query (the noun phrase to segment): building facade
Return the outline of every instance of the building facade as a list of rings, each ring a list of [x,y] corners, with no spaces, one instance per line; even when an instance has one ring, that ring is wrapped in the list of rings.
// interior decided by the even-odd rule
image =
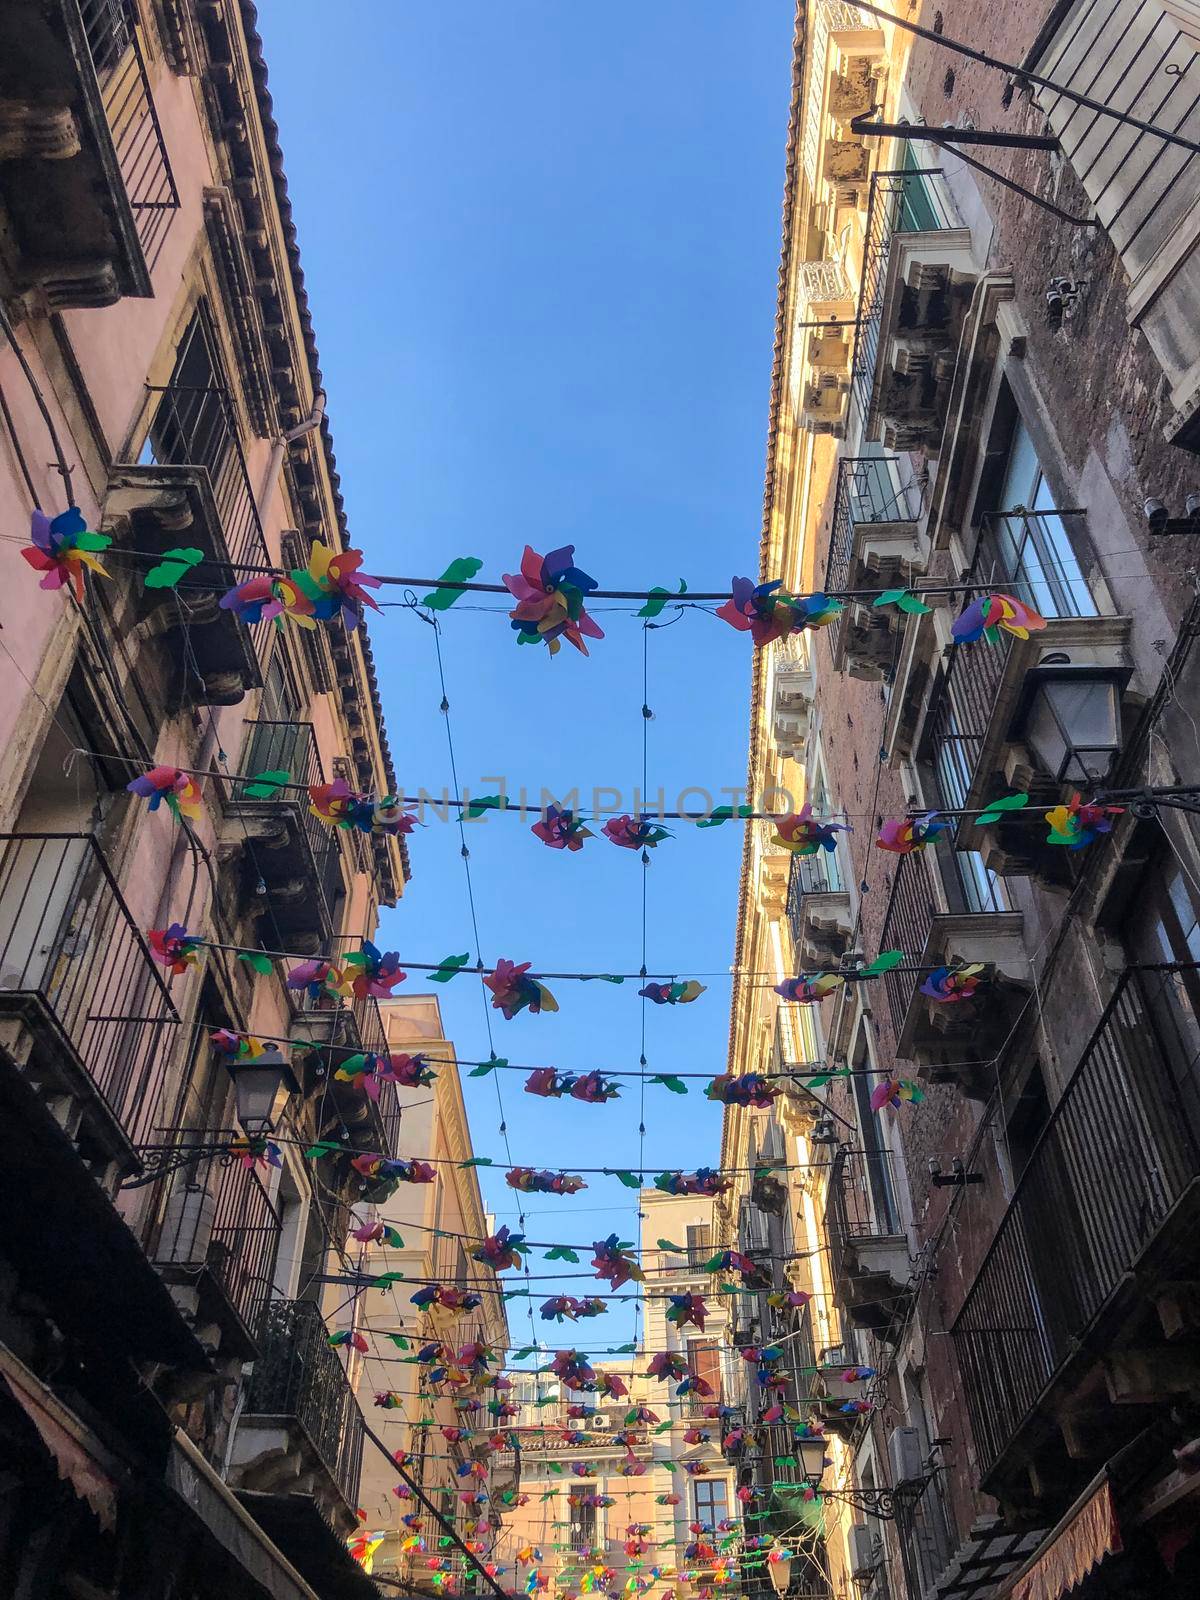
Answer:
[[[373,936],[380,906],[396,903],[409,868],[402,838],[331,831],[310,809],[306,790],[342,777],[353,790],[379,796],[395,790],[368,638],[338,621],[309,630],[246,624],[217,598],[249,573],[307,566],[314,547],[340,552],[349,539],[253,6],[151,0],[5,0],[0,6],[0,504],[10,536],[77,506],[84,527],[110,541],[80,591],[46,588],[10,541],[0,599],[5,659],[0,705],[0,1098],[10,1154],[0,1178],[0,1403],[5,1513],[0,1525],[0,1589],[42,1597],[365,1596],[376,1592],[346,1551],[356,1527],[365,1433],[344,1350],[329,1343],[353,1264],[346,1247],[352,1205],[371,1193],[357,1156],[396,1154],[401,1105],[391,1084],[373,1101],[338,1063],[388,1048],[376,1002],[287,986],[302,957],[336,960]],[[180,787],[152,812],[128,784],[159,767]],[[256,1079],[236,1065],[256,1039],[274,1043]],[[154,941],[172,927],[186,954]]]
[[[1195,316],[1193,234],[1176,220],[1195,211],[1199,173],[1194,78],[1200,14],[1189,2],[881,8],[814,0],[799,5],[760,573],[796,593],[857,591],[831,625],[756,652],[749,789],[773,811],[772,787],[842,826],[832,850],[792,856],[769,824],[748,828],[739,920],[738,971],[795,977],[903,951],[903,965],[803,1006],[736,979],[730,1070],[778,1065],[791,1075],[772,1111],[728,1111],[722,1165],[752,1165],[774,1135],[795,1169],[787,1222],[808,1265],[817,1362],[870,1368],[861,1414],[841,1413],[821,1507],[829,1594],[934,1600],[1191,1593],[1197,1577],[1196,1376],[1191,1367],[1192,1208],[1200,1176],[1196,1089],[1197,854],[1194,819],[1154,792],[1197,785],[1195,625]],[[1086,848],[1049,842],[1045,811],[1104,790],[1144,791]],[[1046,627],[959,645],[951,627],[972,596],[999,591],[1033,609]],[[883,823],[928,812],[949,815],[922,849],[877,849]],[[928,991],[931,973],[980,965],[976,992],[950,1005]],[[752,1240],[741,1193],[722,1209],[723,1240]],[[923,1098],[873,1110],[872,1091],[900,1079]],[[926,589],[927,611],[871,602],[880,593]],[[983,823],[987,805],[1017,792],[1031,803]]]

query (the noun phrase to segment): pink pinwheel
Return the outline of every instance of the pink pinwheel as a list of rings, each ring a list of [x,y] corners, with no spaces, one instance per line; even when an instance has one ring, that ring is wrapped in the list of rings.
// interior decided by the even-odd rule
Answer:
[[[689,1370],[675,1392],[680,1397],[691,1394],[701,1399],[710,1399],[714,1393],[712,1383]]]
[[[982,962],[954,969],[947,966],[934,968],[920,985],[919,992],[932,1000],[944,1003],[954,1003],[970,999],[978,987],[984,968]]]
[[[228,1153],[239,1158],[241,1166],[250,1170],[257,1166],[281,1168],[282,1164],[281,1152],[278,1145],[264,1136],[244,1136],[232,1141],[228,1147]]]
[[[615,1399],[623,1398],[628,1395],[628,1388],[622,1379],[615,1374],[608,1372],[602,1372],[597,1375],[594,1388],[597,1396]]]
[[[564,1320],[575,1320],[577,1313],[577,1301],[571,1296],[560,1295],[552,1297],[543,1303],[540,1309],[540,1316],[542,1320],[554,1320],[560,1323]]]
[[[595,1254],[591,1263],[596,1270],[597,1277],[608,1281],[613,1290],[619,1289],[627,1281],[644,1282],[644,1273],[630,1253],[631,1246],[619,1240],[618,1235],[614,1233],[603,1240],[595,1241],[593,1246]]]
[[[564,1091],[562,1081],[554,1068],[542,1068],[534,1070],[526,1081],[524,1087],[524,1092],[541,1097],[561,1098]]]
[[[153,958],[175,975],[183,974],[190,965],[195,964],[205,941],[198,936],[189,935],[185,926],[173,923],[165,929],[148,931],[147,940]]]
[[[346,628],[351,631],[359,625],[365,605],[379,611],[378,603],[367,593],[367,589],[380,587],[381,579],[361,573],[362,552],[351,548],[336,554],[318,541],[311,546],[308,568],[295,569],[275,581],[280,613],[304,627],[315,627],[315,621],[328,621],[340,615]]]
[[[664,840],[671,837],[670,831],[658,824],[652,823],[650,813],[641,813],[637,819],[627,813],[608,820],[602,830],[606,838],[619,847],[637,851],[655,847]]]
[[[275,594],[275,575],[258,575],[234,586],[222,595],[218,603],[219,608],[232,612],[237,619],[245,625],[252,626],[267,618],[277,615],[282,608]]]
[[[570,809],[561,809],[552,804],[546,807],[540,820],[532,826],[531,832],[550,848],[575,852],[581,850],[585,840],[595,836]]]
[[[1079,794],[1075,793],[1068,804],[1060,804],[1044,814],[1051,830],[1046,841],[1050,845],[1063,846],[1075,850],[1087,847],[1097,836],[1110,834],[1113,824],[1112,818],[1123,814],[1123,808],[1084,802]]]
[[[666,1319],[679,1329],[691,1324],[703,1332],[707,1308],[703,1296],[690,1293],[669,1296],[669,1307],[665,1313]]]
[[[337,974],[337,990],[347,998],[390,998],[395,986],[406,980],[407,974],[400,969],[398,955],[394,952],[382,953],[369,941],[364,940],[360,949],[344,956]]]
[[[398,1230],[382,1221],[376,1221],[363,1224],[352,1230],[350,1236],[357,1241],[365,1243],[382,1243],[393,1248],[402,1248],[404,1241]]]
[[[85,520],[77,507],[72,507],[51,520],[39,509],[33,510],[31,525],[31,545],[22,548],[21,554],[27,563],[44,574],[39,585],[44,590],[54,590],[69,587],[81,605],[84,598],[84,568],[104,577],[110,576],[94,553],[104,551],[112,542],[111,536],[88,531]]]
[[[790,1291],[777,1291],[767,1295],[767,1302],[774,1309],[800,1309],[812,1299],[811,1294],[801,1291],[792,1290]]]
[[[749,631],[756,647],[787,638],[793,632],[822,627],[835,620],[842,610],[842,604],[822,594],[793,596],[783,589],[779,580],[757,585],[748,578],[735,578],[732,582],[731,599],[717,609],[716,614],[739,631]]]
[[[581,1390],[587,1387],[591,1387],[595,1380],[595,1371],[581,1354],[574,1350],[558,1351],[551,1364],[551,1370],[568,1389]]]
[[[506,1224],[495,1234],[483,1240],[480,1246],[471,1253],[473,1259],[487,1265],[494,1273],[521,1266],[521,1250],[525,1248],[525,1235],[511,1232]]]
[[[290,970],[286,979],[286,988],[293,990],[304,990],[310,999],[315,1001],[328,991],[328,981],[333,973],[332,963],[322,958],[313,958],[299,963]]]
[[[601,1104],[620,1096],[619,1086],[611,1081],[606,1079],[598,1072],[590,1072],[573,1079],[567,1079],[569,1097],[587,1104]]]
[[[923,1092],[914,1081],[888,1077],[880,1081],[872,1092],[870,1099],[871,1110],[876,1111],[886,1108],[894,1112],[898,1110],[903,1102],[918,1103],[924,1098]]]
[[[848,825],[818,821],[813,818],[811,805],[806,803],[799,812],[775,818],[776,830],[772,840],[791,853],[803,857],[815,855],[821,848],[830,853],[836,849],[836,836],[839,831],[853,831]]]
[[[492,973],[484,977],[484,984],[493,992],[492,1007],[500,1010],[506,1020],[513,1020],[522,1010],[527,1009],[534,1015],[543,1011],[556,1012],[558,1008],[557,1002],[546,986],[527,975],[531,962],[517,964],[501,958]]]
[[[950,822],[940,818],[936,812],[930,811],[919,816],[885,820],[875,842],[877,848],[903,855],[922,850],[932,841],[952,826]]]
[[[992,645],[999,642],[1001,630],[1021,640],[1046,627],[1046,621],[1030,606],[1010,595],[999,593],[981,595],[970,603],[952,625],[951,634],[956,643],[974,643],[982,638]]]
[[[768,1108],[782,1092],[779,1086],[754,1073],[735,1075],[725,1073],[713,1079],[705,1090],[706,1098],[726,1104],[761,1109]]]
[[[432,1069],[427,1059],[421,1055],[393,1054],[386,1058],[388,1065],[386,1073],[379,1073],[384,1081],[389,1081],[401,1088],[413,1088],[429,1086],[436,1081],[437,1075]]]
[[[573,565],[574,546],[569,545],[550,552],[543,558],[527,545],[524,550],[519,574],[503,574],[503,582],[518,602],[509,615],[520,644],[545,642],[552,656],[557,653],[563,637],[584,655],[588,654],[585,638],[601,639],[605,635],[584,608],[584,600],[596,587],[596,581]]]
[[[774,992],[790,1002],[801,1004],[816,1004],[823,1000],[826,996],[842,986],[845,980],[840,973],[820,973],[810,976],[802,975],[786,980],[775,986]]]
[[[149,811],[156,811],[164,801],[177,818],[185,817],[194,821],[199,819],[202,813],[199,784],[189,773],[170,766],[157,766],[127,784],[127,792],[149,800]]]

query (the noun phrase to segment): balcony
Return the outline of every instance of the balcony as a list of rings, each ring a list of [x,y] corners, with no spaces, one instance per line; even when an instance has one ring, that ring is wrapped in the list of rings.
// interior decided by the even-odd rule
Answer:
[[[224,842],[241,852],[243,904],[258,919],[257,930],[265,947],[312,955],[326,947],[338,928],[345,894],[340,833],[312,813],[307,793],[295,788],[283,788],[267,799],[247,796],[245,783],[226,782]],[[288,771],[291,784],[311,787],[327,781],[312,725],[288,720],[256,719],[245,721],[246,737],[237,767],[245,777],[269,771]]]
[[[771,720],[772,737],[781,754],[799,763],[803,762],[811,728],[816,696],[816,678],[807,639],[801,634],[775,643],[771,648],[769,667],[768,709]]]
[[[110,305],[124,295],[151,296],[151,274],[180,202],[150,89],[135,10],[126,0],[16,0],[0,25],[0,94],[6,108],[0,140],[0,196],[5,214],[4,254],[17,290],[38,291],[53,310]]]
[[[899,1220],[897,1189],[893,1174],[891,1152],[880,1149],[851,1153],[840,1149],[835,1156],[826,1195],[825,1226],[829,1244],[830,1270],[835,1290],[854,1326],[867,1328],[883,1339],[891,1338],[902,1323],[911,1291],[912,1268],[907,1237]]]
[[[906,587],[925,572],[930,552],[923,525],[923,494],[908,459],[880,455],[840,458],[824,587],[833,591]],[[829,633],[835,670],[869,681],[890,680],[894,673],[906,617],[895,609],[850,602]]]
[[[986,1065],[1003,1044],[1026,1000],[1033,978],[1025,946],[1022,913],[1007,911],[1002,888],[974,856],[939,848],[934,856],[943,869],[935,874],[927,851],[898,857],[880,947],[903,949],[908,969],[888,972],[884,981],[899,1059],[915,1061],[923,1078],[956,1084],[969,1098],[987,1099],[994,1076]],[[926,969],[977,963],[985,966],[977,996],[946,1004],[919,991]]]
[[[248,627],[219,605],[220,596],[237,583],[271,563],[229,393],[218,385],[197,386],[175,383],[146,390],[152,414],[147,438],[138,459],[111,467],[104,514],[105,525],[122,524],[121,537],[140,550],[156,552],[182,546],[199,547],[206,557],[174,589],[143,589],[137,600],[147,614],[161,613],[171,672],[168,693],[172,708],[202,704],[233,705],[261,683],[260,662],[270,623]]]
[[[1076,552],[1088,548],[1085,513],[1070,510],[1002,513],[986,516],[969,576],[984,591],[998,589],[1034,607],[1047,621],[1047,627],[1024,641],[1002,634],[1000,643],[954,649],[926,722],[925,743],[937,778],[940,803],[950,809],[978,810],[992,799],[1019,789],[1054,805],[1063,795],[1058,781],[1038,774],[1037,763],[1023,739],[1023,719],[1036,669],[1044,663],[1096,670],[1129,679],[1131,619],[1103,614],[1104,594],[1095,591]],[[990,869],[1008,876],[1064,873],[1063,851],[1043,848],[1042,835],[1021,820],[980,827],[973,818],[965,818],[957,829],[958,848],[979,851]]]
[[[1193,967],[1165,966],[1125,971],[1030,1157],[952,1329],[985,1490],[1014,1506],[1051,1499],[1040,1510],[1061,1511],[1111,1454],[1197,1386],[1195,1284],[1200,1272],[1200,1086],[1196,1078],[1197,972]]]
[[[853,919],[848,892],[842,883],[836,856],[823,852],[813,857],[791,856],[787,893],[787,915],[797,969],[836,966],[847,952],[853,932]]]
[[[364,1437],[363,1420],[337,1352],[328,1346],[326,1329],[318,1307],[313,1302],[275,1300],[267,1308],[260,1339],[261,1352],[250,1375],[244,1411],[237,1425],[230,1464],[229,1480],[240,1492],[280,1497],[307,1496],[325,1522],[344,1538],[357,1525],[356,1508]]]
[[[253,1360],[258,1350],[282,1228],[282,1219],[256,1172],[247,1172],[237,1160],[216,1155],[191,1166],[164,1183],[157,1199],[148,1252],[194,1326],[217,1324],[223,1330],[222,1353]]]
[[[148,1143],[153,1126],[161,1121],[167,1069],[179,1017],[102,850],[90,834],[0,834],[0,1047],[38,1090],[96,1178],[110,1192],[139,1166],[134,1147]]]

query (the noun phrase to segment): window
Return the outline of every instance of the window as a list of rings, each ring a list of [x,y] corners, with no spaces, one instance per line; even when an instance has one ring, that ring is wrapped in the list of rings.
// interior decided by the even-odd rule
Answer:
[[[813,887],[826,887],[832,891],[838,891],[845,887],[840,868],[839,851],[835,848],[832,852],[820,851],[815,859],[819,862],[824,884]],[[823,769],[819,764],[814,774],[809,797],[814,815],[819,818],[828,818],[832,815],[831,806]]]
[[[686,1348],[689,1368],[695,1375],[703,1379],[712,1386],[714,1399],[719,1401],[721,1393],[720,1358],[718,1341],[714,1339],[688,1340]],[[703,1400],[701,1404],[709,1403]]]
[[[229,401],[216,353],[216,343],[205,311],[198,310],[181,341],[169,385],[161,390],[142,460],[160,464],[207,466],[219,505],[225,478],[232,466],[234,451],[229,416]]]
[[[596,1507],[589,1505],[575,1504],[570,1507],[570,1545],[579,1549],[593,1547],[597,1541],[597,1524]]]
[[[871,1079],[863,1069],[872,1065],[864,1026],[859,1030],[853,1055],[853,1065],[856,1070],[852,1082],[864,1153],[861,1159],[865,1166],[875,1222],[880,1233],[896,1234],[900,1232],[899,1215],[891,1171],[891,1157],[880,1112],[872,1110],[870,1103]]]
[[[695,1519],[707,1531],[715,1530],[720,1523],[729,1517],[727,1482],[723,1479],[697,1479],[693,1482]]]
[[[705,1224],[687,1226],[687,1245],[689,1265],[695,1267],[703,1266],[712,1254],[712,1240],[711,1227]]]
[[[1027,427],[1018,414],[1015,421],[999,493],[995,519],[1000,558],[1020,597],[1028,600],[1045,617],[1095,616],[1097,609],[1072,546],[1063,517],[1057,507]]]

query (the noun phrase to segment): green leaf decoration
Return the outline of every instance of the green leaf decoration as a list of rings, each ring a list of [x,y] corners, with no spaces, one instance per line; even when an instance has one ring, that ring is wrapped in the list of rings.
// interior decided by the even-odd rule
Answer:
[[[458,584],[471,581],[482,568],[484,563],[481,559],[473,557],[461,557],[453,560],[437,581],[441,584]],[[419,603],[433,610],[448,610],[465,592],[458,588],[444,588],[438,587],[425,597]]]
[[[371,1287],[386,1287],[394,1283],[407,1281],[405,1274],[398,1272],[390,1272],[371,1278]]]
[[[459,1164],[459,1170],[464,1170],[481,1167],[490,1167],[493,1163],[493,1159],[485,1157],[473,1157]]]
[[[489,810],[501,810],[508,809],[506,798],[502,795],[486,795],[470,800],[466,808],[465,814],[468,819],[479,817]]]
[[[444,957],[435,971],[429,974],[430,981],[441,983],[449,982],[469,961],[469,952],[461,955]]]
[[[520,1361],[535,1353],[536,1346],[527,1346],[514,1353],[511,1359],[514,1361]]]
[[[165,552],[160,562],[146,572],[143,585],[149,589],[171,589],[195,567],[205,559],[204,551],[193,547],[177,547]],[[76,544],[85,549],[105,549],[112,540],[106,535],[76,535]],[[85,539],[104,539],[102,544],[84,543]]]
[[[507,1066],[507,1059],[494,1057],[486,1062],[482,1062],[470,1071],[468,1076],[474,1078],[481,1078],[487,1076],[498,1066]]]
[[[652,1077],[648,1082],[660,1085],[675,1094],[686,1095],[688,1091],[686,1085],[676,1076],[664,1074],[659,1074]]]
[[[660,586],[654,586],[649,591],[649,598],[645,605],[635,614],[639,617],[652,619],[659,616],[669,601],[687,593],[687,582],[681,578],[678,591],[674,595],[666,589]]]
[[[976,820],[977,824],[984,825],[1000,821],[1004,813],[1021,810],[1029,804],[1029,795],[1024,793],[1017,793],[989,803],[985,811]]]
[[[387,1334],[383,1335],[392,1342],[394,1346],[402,1350],[407,1350],[411,1347],[408,1338],[403,1335],[397,1334]]]
[[[563,1464],[556,1462],[550,1461],[546,1463],[547,1471],[561,1475],[564,1470]]]
[[[576,1251],[568,1247],[556,1245],[546,1254],[544,1259],[548,1261],[566,1261],[578,1265],[581,1259]]]
[[[791,1467],[795,1467],[797,1464],[795,1457],[786,1455],[774,1457],[774,1466],[778,1468]]]
[[[932,608],[925,604],[912,592],[906,591],[896,600],[897,608],[906,613],[919,615],[931,613]]]
[[[655,1427],[654,1432],[657,1435],[669,1430],[673,1427],[673,1423],[669,1418],[665,1421],[660,1423]]]
[[[589,974],[583,976],[581,981],[602,981],[616,985],[620,985],[624,983],[625,979],[620,976],[605,974]]]
[[[606,1175],[615,1176],[625,1187],[633,1189],[641,1189],[641,1179],[631,1172],[626,1170],[604,1169]]]
[[[550,1404],[555,1404],[558,1396],[552,1395],[541,1396],[534,1402],[535,1406],[540,1408]]]
[[[676,1470],[676,1465],[673,1461],[665,1460],[663,1462],[655,1464],[664,1466],[668,1471],[673,1472]]]
[[[542,1502],[556,1498],[558,1491],[554,1488],[543,1493],[540,1498]]]
[[[236,959],[245,963],[257,973],[268,976],[273,970],[272,958],[264,952],[247,951],[240,951]]]
[[[247,798],[262,799],[272,799],[282,786],[291,783],[291,772],[281,769],[272,769],[255,774],[246,784],[242,794]]]
[[[697,828],[711,828],[719,826],[735,817],[742,819],[748,819],[753,817],[755,811],[751,805],[743,804],[735,808],[730,805],[723,805],[715,808],[708,817],[697,820],[696,824]]]
[[[302,1155],[307,1159],[315,1159],[329,1155],[334,1155],[342,1153],[342,1146],[338,1143],[327,1141],[318,1141],[304,1150]]]
[[[636,1353],[637,1345],[631,1342],[615,1348],[613,1353]]]
[[[902,964],[905,959],[904,952],[896,949],[879,953],[872,962],[858,969],[857,976],[861,978],[879,976],[891,971]]]
[[[656,1243],[658,1249],[681,1254],[686,1253],[685,1247],[677,1244],[665,1238],[659,1238]]]

